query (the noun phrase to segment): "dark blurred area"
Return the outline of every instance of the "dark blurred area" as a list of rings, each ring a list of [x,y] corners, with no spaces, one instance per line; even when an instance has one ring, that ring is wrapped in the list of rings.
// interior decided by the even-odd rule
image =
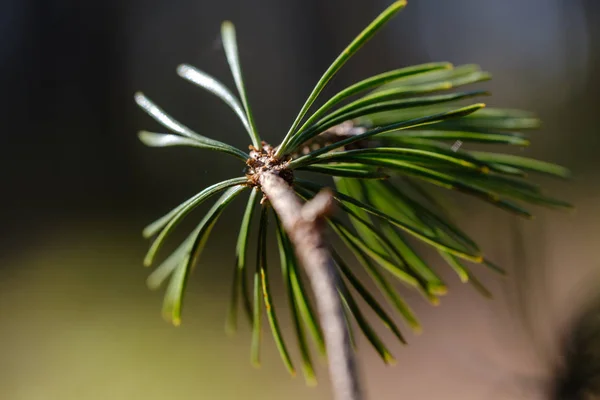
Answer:
[[[262,136],[273,144],[282,138],[316,81],[346,44],[388,4],[389,0],[128,1],[4,0],[0,3],[1,170],[0,313],[0,399],[6,399],[255,398],[327,398],[324,369],[319,389],[305,389],[301,378],[288,379],[271,342],[266,341],[263,370],[252,369],[248,360],[250,335],[245,325],[235,339],[226,338],[223,329],[236,231],[241,212],[224,215],[208,245],[205,268],[200,268],[191,285],[182,328],[171,328],[159,318],[161,294],[146,290],[141,261],[147,245],[140,235],[142,227],[209,184],[241,174],[239,162],[195,149],[146,149],[135,137],[139,129],[162,129],[135,105],[132,94],[139,89],[178,120],[202,134],[244,148],[250,141],[226,104],[176,76],[175,67],[186,61],[234,87],[219,40],[220,22],[228,18],[236,24],[243,72],[252,107]],[[485,100],[489,105],[536,111],[544,122],[524,154],[565,165],[574,171],[573,182],[546,182],[553,193],[574,203],[579,210],[573,215],[538,210],[539,220],[518,224],[525,252],[514,251],[515,221],[490,207],[475,203],[466,210],[457,202],[458,214],[468,233],[481,236],[484,248],[508,269],[530,270],[538,289],[520,288],[483,271],[482,278],[498,296],[488,303],[448,274],[453,289],[438,308],[416,303],[426,333],[396,350],[399,366],[384,368],[364,342],[364,372],[372,398],[395,399],[405,392],[407,398],[536,398],[539,392],[525,375],[538,382],[546,372],[544,355],[525,355],[535,341],[551,341],[578,302],[573,299],[599,282],[591,271],[600,271],[596,250],[600,239],[600,157],[600,137],[596,123],[600,106],[600,2],[596,0],[414,0],[343,68],[323,96],[372,74],[407,65],[433,61],[480,64],[495,77],[485,85],[494,95]],[[532,330],[521,327],[532,314],[543,320]],[[493,389],[509,385],[525,390],[525,394]],[[527,317],[514,310],[528,308]]]

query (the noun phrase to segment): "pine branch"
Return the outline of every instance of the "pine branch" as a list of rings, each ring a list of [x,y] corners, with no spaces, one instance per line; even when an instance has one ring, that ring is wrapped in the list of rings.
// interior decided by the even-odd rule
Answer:
[[[479,90],[453,90],[460,87],[490,79],[490,75],[474,64],[457,66],[441,61],[385,71],[352,84],[326,100],[313,114],[308,113],[328,82],[355,52],[381,29],[392,16],[406,5],[406,0],[397,0],[368,25],[339,55],[317,83],[284,138],[273,146],[261,141],[245,89],[233,23],[223,22],[221,38],[240,99],[214,77],[186,64],[178,67],[178,75],[219,97],[236,113],[252,142],[248,152],[195,132],[169,115],[139,92],[135,98],[139,106],[167,129],[169,133],[140,132],[141,141],[151,147],[189,146],[234,156],[245,162],[244,176],[219,182],[202,190],[145,228],[144,237],[156,236],[144,263],[149,267],[165,240],[190,212],[214,196],[221,194],[188,238],[158,265],[147,281],[153,289],[169,280],[164,302],[165,317],[179,325],[186,283],[218,218],[239,194],[252,188],[239,231],[233,287],[228,325],[233,331],[240,298],[253,321],[253,360],[258,361],[262,311],[266,310],[281,358],[291,373],[295,372],[277,323],[268,284],[265,241],[268,225],[266,203],[261,211],[257,267],[254,277],[255,310],[251,310],[246,277],[249,261],[246,249],[259,188],[279,217],[276,221],[282,273],[285,279],[306,381],[310,384],[316,381],[304,331],[309,332],[321,354],[327,353],[335,400],[361,399],[357,367],[354,359],[349,318],[353,316],[365,337],[387,364],[394,359],[360,312],[338,272],[344,276],[379,319],[403,343],[403,336],[381,307],[323,237],[324,223],[330,223],[335,233],[395,310],[415,332],[421,330],[417,317],[379,269],[384,269],[419,292],[435,305],[447,287],[429,263],[410,244],[415,240],[434,248],[464,283],[469,281],[484,294],[488,293],[465,262],[483,265],[499,273],[503,270],[489,261],[475,239],[468,236],[450,218],[443,205],[424,184],[464,193],[527,219],[533,215],[523,206],[534,205],[570,210],[569,203],[546,195],[540,186],[532,182],[531,175],[543,174],[565,179],[570,176],[568,169],[548,162],[502,152],[473,151],[471,144],[528,146],[530,141],[525,131],[540,127],[538,118],[530,112],[511,109],[485,108],[485,103],[461,104],[461,100],[488,94]],[[295,177],[296,170],[330,176],[332,189]],[[320,319],[315,316],[297,266],[303,265],[315,295]],[[330,215],[334,202],[352,223],[352,228]],[[461,149],[452,143],[466,144]]]

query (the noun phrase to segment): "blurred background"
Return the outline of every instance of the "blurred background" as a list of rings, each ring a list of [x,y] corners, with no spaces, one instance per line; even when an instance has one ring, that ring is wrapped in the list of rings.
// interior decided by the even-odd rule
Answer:
[[[0,1],[1,176],[0,305],[0,399],[274,399],[329,398],[326,371],[321,364],[318,388],[306,388],[300,375],[292,380],[283,368],[269,335],[265,335],[262,369],[253,369],[249,362],[250,333],[244,320],[237,336],[228,339],[223,330],[227,304],[241,202],[221,218],[189,286],[182,327],[173,328],[160,317],[162,293],[147,290],[142,259],[148,244],[141,236],[142,227],[206,186],[241,173],[238,162],[195,149],[147,149],[135,138],[138,130],[160,128],[133,103],[133,93],[138,89],[197,132],[244,148],[249,139],[226,105],[178,77],[174,70],[180,62],[190,63],[234,87],[219,41],[220,21],[230,18],[236,25],[246,86],[262,136],[273,143],[282,137],[318,78],[346,44],[392,0],[255,0],[174,0],[81,2],[73,0],[4,0]],[[409,346],[391,345],[399,364],[386,368],[364,340],[359,341],[362,369],[369,398],[542,399],[551,379],[559,341],[579,307],[599,288],[600,198],[600,143],[597,120],[600,105],[600,3],[596,0],[414,0],[338,74],[325,95],[377,72],[423,62],[479,63],[495,77],[484,85],[494,94],[485,101],[490,105],[533,110],[545,123],[523,154],[565,165],[575,173],[572,183],[545,181],[552,193],[578,206],[574,214],[536,210],[537,220],[521,222],[484,204],[457,197],[455,210],[465,230],[478,238],[490,257],[513,273],[504,280],[482,269],[479,275],[495,295],[489,302],[440,266],[452,289],[437,308],[406,294],[423,322],[424,333],[417,337],[408,333]]]

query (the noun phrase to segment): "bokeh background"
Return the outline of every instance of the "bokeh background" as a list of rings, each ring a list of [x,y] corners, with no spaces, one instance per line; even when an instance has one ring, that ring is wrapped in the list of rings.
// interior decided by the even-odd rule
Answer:
[[[244,147],[248,138],[225,104],[177,77],[175,67],[183,61],[197,66],[233,87],[219,40],[220,21],[230,18],[236,24],[247,89],[262,136],[273,143],[280,139],[318,78],[348,41],[392,1],[388,0],[221,0],[106,0],[101,2],[68,0],[1,0],[0,5],[0,150],[0,217],[0,400],[82,399],[329,399],[326,371],[321,365],[318,388],[306,388],[300,375],[293,380],[285,373],[269,335],[265,335],[262,369],[253,369],[249,362],[249,332],[245,322],[236,337],[228,338],[223,331],[234,254],[235,222],[241,217],[241,203],[220,219],[190,285],[182,327],[173,328],[160,317],[161,293],[147,290],[142,259],[147,246],[140,233],[144,225],[209,184],[240,173],[238,162],[193,149],[148,149],[136,140],[136,130],[159,127],[133,104],[133,92],[141,90],[178,119],[204,135]],[[545,182],[554,193],[577,205],[576,214],[540,211],[534,222],[520,222],[499,211],[461,197],[452,198],[465,231],[478,236],[491,258],[513,272],[504,280],[482,269],[479,275],[494,293],[494,300],[486,301],[439,265],[452,290],[435,309],[407,292],[425,327],[422,336],[409,336],[409,346],[391,345],[400,363],[393,368],[384,366],[363,339],[359,341],[362,369],[369,398],[543,399],[553,376],[559,341],[579,307],[599,289],[600,197],[600,143],[597,119],[600,108],[600,3],[596,0],[414,0],[338,74],[327,94],[376,72],[431,60],[480,64],[495,77],[484,85],[494,93],[488,104],[528,109],[537,112],[545,123],[524,154],[562,164],[574,170],[573,182]]]

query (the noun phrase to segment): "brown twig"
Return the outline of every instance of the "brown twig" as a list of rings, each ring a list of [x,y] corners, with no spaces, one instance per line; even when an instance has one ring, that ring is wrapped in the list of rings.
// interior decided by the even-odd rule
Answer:
[[[315,296],[326,345],[330,376],[335,400],[358,400],[362,399],[358,376],[358,372],[338,290],[340,278],[334,265],[323,236],[323,217],[329,214],[333,207],[333,196],[329,190],[320,191],[311,201],[303,204],[287,181],[276,172],[266,171],[258,175],[259,183],[263,192],[279,217],[294,247],[297,256],[307,274]]]
[[[324,131],[300,145],[294,153],[293,156],[299,156],[307,154],[322,147],[341,141],[349,137],[359,135],[367,131],[365,127],[357,125],[352,121],[345,121]],[[372,141],[373,140],[363,140],[355,143],[344,148],[347,150],[369,147]]]

